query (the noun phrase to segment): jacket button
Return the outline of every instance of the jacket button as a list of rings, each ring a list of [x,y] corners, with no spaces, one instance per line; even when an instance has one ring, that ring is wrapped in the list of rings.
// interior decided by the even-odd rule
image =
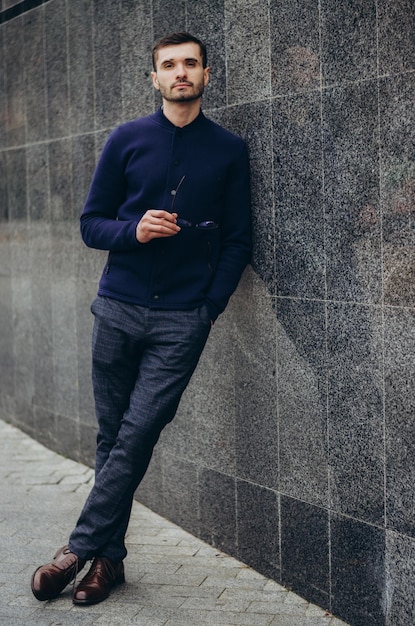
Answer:
[[[159,299],[159,295],[155,294],[153,297],[154,300],[158,300]]]

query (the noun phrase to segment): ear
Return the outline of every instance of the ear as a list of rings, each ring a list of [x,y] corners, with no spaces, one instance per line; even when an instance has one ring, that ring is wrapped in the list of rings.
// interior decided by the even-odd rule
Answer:
[[[210,73],[210,67],[206,67],[204,70],[204,86],[206,87],[209,81]]]
[[[159,84],[157,76],[157,73],[154,71],[152,71],[151,74],[152,79],[154,88],[157,90],[159,90]]]

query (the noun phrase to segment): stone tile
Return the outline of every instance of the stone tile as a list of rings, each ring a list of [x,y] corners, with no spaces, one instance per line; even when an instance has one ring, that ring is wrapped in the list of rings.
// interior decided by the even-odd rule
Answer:
[[[209,469],[203,469],[200,473],[199,483],[200,487],[199,503],[200,511],[200,530],[202,539],[214,544],[217,547],[232,553],[232,549],[235,545],[236,533],[236,495],[235,482],[234,478]]]
[[[235,360],[238,365],[235,369],[236,406],[235,437],[237,475],[241,478],[274,489],[277,485],[278,463],[277,393],[276,358],[277,332],[277,324],[271,298],[264,288],[265,294],[258,294],[250,276],[244,282],[245,289],[236,295],[229,309],[235,326]],[[253,307],[249,312],[244,305],[248,293],[252,299]]]
[[[415,374],[413,357],[415,345],[414,320],[415,314],[412,309],[391,308],[386,311],[385,320],[385,411],[386,433],[386,511],[388,528],[415,538],[415,528],[413,512],[415,504],[413,488],[414,468],[410,461],[415,449],[415,441],[413,429],[411,425],[414,412],[414,400],[412,390],[412,383]]]
[[[374,303],[381,302],[381,221],[379,201],[379,175],[378,112],[377,91],[374,80],[341,88],[326,90],[323,95],[324,171],[324,206],[326,222],[325,239],[327,291],[329,299]]]
[[[4,66],[4,84],[6,93],[7,101],[3,103],[7,107],[4,113],[4,121],[5,141],[7,146],[15,146],[24,145],[26,138],[26,96],[24,80],[24,65],[25,59],[24,55],[23,34],[24,21],[22,15],[14,19],[8,24],[8,28],[4,30],[3,45],[4,57],[7,61]]]
[[[203,106],[204,110],[215,109],[226,105],[226,59],[223,54],[223,50],[225,46],[225,0],[205,0],[189,5],[190,10],[187,11],[186,22],[186,29],[200,39],[206,44],[208,52],[208,64],[211,68],[209,84],[205,90],[203,98]]]
[[[269,46],[270,48],[269,15],[268,5],[258,0],[228,0],[225,4],[225,26],[227,57],[227,102],[233,104],[261,100],[271,95]]]
[[[154,40],[155,41],[172,32],[183,31],[187,29],[186,22],[187,13],[186,8],[186,0],[153,0],[152,7],[152,17]]]
[[[413,539],[398,534],[387,530],[386,537],[386,552],[385,556],[386,576],[389,592],[386,597],[386,616],[387,624],[393,624],[397,626],[405,626],[410,623],[415,613],[415,599],[412,593],[415,550],[415,543]]]
[[[279,469],[279,488],[286,494],[317,505],[327,505],[328,497],[328,473],[326,369],[326,313],[324,304],[319,302],[295,300],[278,298],[275,307],[278,321],[277,342],[278,383]]]
[[[325,83],[329,84],[368,79],[377,75],[377,22],[377,4],[375,0],[369,0],[363,4],[347,3],[339,3],[334,0],[323,0],[321,5],[322,15],[322,34],[323,74]]]
[[[25,38],[24,54],[26,102],[26,137],[28,142],[41,141],[47,134],[46,84],[45,61],[44,16],[43,10],[26,12],[23,17],[24,29],[25,33],[30,32],[30,37]]]
[[[325,295],[324,213],[323,208],[323,187],[322,138],[320,98],[318,94],[310,94],[275,101],[273,107],[274,173],[275,200],[276,208],[275,220],[276,238],[276,268],[277,294],[283,296],[315,298],[323,299]]]
[[[167,453],[163,455],[163,474],[164,504],[166,512],[173,511],[173,515],[170,516],[172,522],[197,535],[199,530],[198,484],[198,466],[193,462],[189,462],[183,459],[177,458]]]
[[[122,120],[121,56],[120,25],[120,0],[101,0],[99,4],[93,3],[94,56],[95,62],[95,126],[96,130],[107,129],[111,130]]]
[[[385,623],[384,575],[385,536],[382,529],[362,523],[356,520],[333,514],[331,518],[331,563],[332,593],[332,612],[345,618],[352,624],[370,626],[379,626]],[[352,596],[355,600],[351,605],[350,601]]]
[[[346,304],[333,304],[328,307],[328,344],[329,392],[328,401],[329,423],[329,448],[331,507],[335,510],[372,523],[383,524],[384,520],[384,432],[382,370],[383,365],[382,342],[382,321],[381,312],[378,308]]]
[[[49,171],[49,152],[46,144],[34,144],[27,147],[26,153],[27,173],[27,192],[28,214],[31,223],[40,222],[46,231],[49,227],[50,213],[48,177]]]
[[[69,101],[68,68],[66,45],[62,45],[62,32],[66,34],[66,0],[57,0],[46,3],[44,8],[45,24],[46,85],[48,120],[48,133],[50,138],[64,137],[70,135],[70,130],[68,121]]]
[[[88,132],[94,125],[94,105],[93,72],[94,66],[91,62],[93,53],[92,4],[90,0],[71,0],[67,5],[68,58],[68,72],[70,115],[69,124],[72,135],[81,132]]]
[[[265,575],[275,579],[280,579],[280,555],[279,532],[279,499],[277,493],[247,482],[237,481],[237,535],[238,555],[241,560]]]
[[[413,216],[415,208],[414,188],[415,184],[415,167],[413,151],[413,143],[415,139],[413,102],[415,97],[415,76],[411,74],[407,76],[386,78],[380,84],[380,137],[382,150],[381,173],[381,200],[383,216],[383,264],[384,298],[386,304],[398,306],[413,306],[415,302],[415,265]]]
[[[284,584],[297,593],[310,598],[321,607],[328,607],[330,602],[329,569],[329,520],[327,510],[296,500],[282,496],[281,501],[281,579]],[[298,597],[293,595],[285,600],[284,607],[297,606],[304,611],[306,606]]]
[[[6,122],[7,100],[6,81],[5,58],[5,54],[2,54],[0,60],[0,109],[3,113],[2,117],[4,117],[0,123],[0,145],[5,147],[6,143]],[[5,29],[0,29],[0,50],[4,51]],[[2,214],[5,209],[8,203],[2,204],[3,208],[1,212]],[[3,219],[2,215],[0,219]]]
[[[272,180],[273,176],[273,150],[271,129],[272,125],[272,105],[261,103],[250,103],[228,108],[224,110],[214,111],[210,116],[217,122],[243,138],[247,145],[250,160],[251,196],[253,232],[253,248],[251,264],[254,270],[262,280],[271,293],[275,295],[275,211]]]
[[[284,95],[294,93],[302,93],[319,89],[321,81],[319,52],[320,42],[319,5],[311,4],[304,0],[292,0],[286,4],[276,2],[270,3],[270,21],[271,33],[272,91],[273,95]]]
[[[415,27],[413,17],[413,6],[411,0],[398,0],[395,2],[389,2],[386,0],[381,0],[378,4],[378,26],[379,46],[379,70],[382,75],[399,73],[415,69]]]
[[[151,18],[151,5],[147,3],[138,3],[133,0],[121,0],[120,9],[121,55],[121,78],[123,119],[131,119],[151,113],[154,108],[154,90],[150,74],[152,70],[151,64],[152,30],[147,26]]]

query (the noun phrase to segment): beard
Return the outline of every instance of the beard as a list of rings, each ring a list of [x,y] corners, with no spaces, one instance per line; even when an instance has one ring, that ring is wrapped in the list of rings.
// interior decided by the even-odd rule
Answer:
[[[169,87],[167,88],[159,84],[159,90],[161,95],[166,101],[173,102],[188,102],[193,101],[199,99],[203,95],[204,91],[204,83],[205,82],[201,81],[197,84],[192,83],[190,88],[178,90],[173,87]]]

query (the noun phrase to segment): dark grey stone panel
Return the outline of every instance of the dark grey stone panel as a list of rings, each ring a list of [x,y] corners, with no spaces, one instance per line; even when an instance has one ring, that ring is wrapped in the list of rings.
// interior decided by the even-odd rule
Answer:
[[[70,164],[72,159],[72,139],[63,139],[58,141],[53,141],[49,143],[49,163],[50,185],[50,194],[51,216],[52,223],[57,224],[61,222],[67,222],[66,227],[73,223],[74,211],[73,213],[72,190],[72,180]]]
[[[74,219],[77,223],[87,197],[95,167],[95,140],[94,135],[81,135],[77,136],[72,139],[71,150],[72,180],[68,181],[71,187],[73,198],[73,215]],[[65,179],[69,172],[66,170],[62,175]]]
[[[413,591],[413,574],[415,566],[415,543],[413,539],[392,532],[386,531],[386,540],[385,577],[387,591],[386,598],[387,603],[386,624],[393,626],[407,626],[412,623],[415,613],[415,597]]]
[[[94,48],[95,70],[95,129],[107,128],[111,129],[121,121],[122,117],[121,61],[120,24],[120,0],[93,0],[93,9]]]
[[[188,388],[185,392],[173,422],[167,425],[161,439],[160,445],[176,458],[183,458],[190,462],[197,463],[199,456],[199,450],[205,449],[205,454],[209,453],[209,450],[206,451],[206,441],[203,436],[199,438],[199,419],[211,420],[211,415],[199,397],[199,388],[203,389],[206,382],[206,372],[203,373],[203,364],[196,369]],[[201,376],[199,376],[199,370],[201,370]]]
[[[414,8],[412,0],[378,0],[379,69],[381,74],[387,74],[403,72],[415,69],[415,31]]]
[[[8,200],[7,167],[7,152],[0,152],[0,222],[2,230],[2,245],[4,242],[4,238],[6,238],[6,230],[7,226],[9,209],[8,208]]]
[[[32,410],[34,395],[34,387],[35,365],[36,361],[34,351],[34,346],[31,317],[32,307],[32,301],[31,282],[29,273],[20,268],[19,272],[14,275],[12,281],[13,347],[13,359],[15,402],[15,414],[18,421],[26,424],[33,433],[33,419]],[[24,248],[26,255],[29,247],[24,241],[19,241],[15,247]],[[24,252],[21,248],[18,255],[23,256]]]
[[[328,386],[330,486],[331,492],[331,509],[377,524],[384,524],[384,428],[382,374],[383,363],[382,344],[382,318],[380,309],[350,304],[334,304],[328,306],[328,365],[329,377]]]
[[[270,46],[269,17],[269,5],[259,0],[225,0],[225,23],[227,62],[227,104],[234,104],[261,100],[271,95],[270,64],[269,52]]]
[[[53,372],[54,367],[53,358],[52,308],[51,284],[49,275],[38,274],[32,278],[32,328],[35,360],[42,364],[35,368],[34,377],[35,393],[34,391],[34,400],[39,416],[43,410],[48,414],[53,412],[55,407],[55,386]],[[33,256],[36,260],[40,255],[40,251],[45,252],[48,246],[43,242],[39,247],[39,253]],[[40,427],[44,422],[39,422]]]
[[[255,276],[246,271],[240,289],[234,298],[230,309],[235,327],[235,383],[237,408],[235,426],[236,476],[270,488],[276,488],[278,483],[278,437],[276,359],[277,324],[270,297],[266,292],[260,296]],[[252,306],[249,310],[245,304],[249,298],[252,302]]]
[[[52,321],[53,353],[53,375],[55,406],[56,413],[60,415],[63,424],[65,418],[74,419],[78,417],[79,406],[78,373],[78,361],[76,335],[76,286],[74,278],[70,276],[65,277],[60,276],[53,280],[51,297],[52,301]]]
[[[6,29],[0,27],[0,52],[1,50],[0,59],[0,146],[6,146],[6,135],[7,105],[6,75],[6,55],[4,54],[5,36]]]
[[[11,227],[18,227],[19,224],[24,226],[27,220],[27,200],[26,177],[26,149],[18,149],[6,152],[7,191],[8,203],[8,215]]]
[[[272,95],[279,95],[304,92],[319,89],[321,83],[319,51],[320,47],[319,34],[320,27],[319,20],[319,3],[311,3],[307,0],[292,0],[288,3],[282,0],[277,0],[270,3],[271,47],[272,77]]]
[[[185,455],[191,459],[197,458],[198,464],[212,468],[220,472],[232,475],[235,471],[235,427],[236,407],[235,384],[235,358],[233,337],[229,333],[226,323],[226,317],[221,316],[215,323],[201,359],[199,368],[194,375],[188,390],[191,397],[189,408],[192,407],[186,422],[186,430],[181,434],[182,442],[185,435],[193,440],[192,433],[196,427],[197,442],[190,455]],[[193,427],[189,423],[195,419]]]
[[[308,94],[275,101],[273,111],[274,165],[274,180],[276,211],[276,275],[278,295],[324,299],[325,295],[324,213],[323,208],[323,172],[321,116],[320,98],[318,94]]]
[[[379,185],[378,104],[376,83],[369,82],[325,91],[323,97],[324,176],[326,229],[327,281],[328,299],[359,301],[377,303],[381,301],[381,220],[379,202]]]
[[[324,303],[319,302],[279,299],[276,303],[276,312],[278,320],[277,343],[278,363],[278,413],[279,435],[279,489],[286,494],[321,506],[328,505],[328,465],[326,372],[325,368],[326,352],[326,315]]]
[[[27,168],[27,194],[28,214],[31,225],[35,224],[42,225],[48,230],[50,219],[49,186],[49,151],[46,143],[29,145],[26,150]]]
[[[95,281],[96,285],[104,267],[108,252],[87,248],[81,239],[79,218],[86,200],[98,156],[96,143],[99,143],[99,150],[101,150],[108,135],[108,132],[91,135],[81,135],[72,139],[72,188],[74,212],[74,232],[75,274],[82,279]]]
[[[323,71],[324,83],[329,84],[368,79],[377,76],[377,45],[376,0],[367,0],[363,2],[337,2],[337,0],[322,0],[321,6],[322,12],[322,24],[321,28],[322,36]]]
[[[154,108],[154,91],[150,73],[152,69],[151,58],[151,49],[153,41],[152,31],[148,26],[151,20],[151,4],[132,0],[121,0],[120,28],[121,32],[121,69],[122,91],[122,111],[123,119],[131,119],[151,113]]]
[[[152,20],[154,39],[155,41],[170,33],[178,31],[184,31],[187,29],[186,18],[186,0],[153,0],[152,5]]]
[[[96,422],[91,375],[91,350],[92,342],[93,316],[90,310],[91,303],[95,297],[97,289],[95,283],[89,280],[79,278],[77,282],[76,303],[76,334],[78,363],[77,368],[77,372],[79,407],[79,415],[82,426],[87,425],[95,426]]]
[[[414,492],[415,470],[413,461],[415,454],[415,434],[413,426],[413,419],[415,412],[415,401],[413,391],[413,382],[415,378],[414,352],[415,348],[415,311],[410,309],[391,308],[385,310],[385,393],[386,431],[387,527],[415,538],[415,521],[413,512],[415,507],[415,496]]]
[[[368,525],[353,519],[333,514],[330,521],[331,533],[331,570],[332,612],[354,626],[380,626],[385,625],[385,580],[384,575],[385,553],[385,534],[383,529]]]
[[[285,496],[281,496],[281,577],[282,583],[301,595],[308,598],[322,607],[329,607],[329,522],[328,511]]]
[[[40,141],[47,136],[46,84],[45,61],[44,11],[42,7],[24,14],[24,35],[25,41],[24,54],[26,101],[26,133],[28,142]]]
[[[225,45],[225,21],[224,10],[225,0],[202,0],[197,2],[189,3],[186,18],[186,29],[205,43],[207,47],[208,65],[211,69],[209,85],[207,87],[203,99],[203,107],[206,109],[223,107],[226,103],[226,57],[224,53]]]
[[[266,489],[258,485],[238,480],[237,485],[237,534],[238,556],[241,560],[263,574],[275,580],[280,580],[279,516],[279,499],[277,493]]]
[[[79,232],[78,224],[74,222],[71,163],[72,159],[72,139],[64,139],[57,141],[49,142],[49,169],[52,243],[53,275],[56,280],[64,280],[75,275],[75,260],[74,237],[75,231]]]
[[[24,20],[21,16],[11,20],[4,32],[4,41],[3,39],[5,66],[4,81],[7,100],[7,108],[5,112],[5,129],[7,145],[12,146],[24,145],[26,138],[26,98],[24,78],[24,53],[23,34]]]
[[[162,515],[166,515],[164,508],[163,472],[162,469],[162,451],[160,445],[161,441],[155,449],[148,469],[143,479],[138,488],[136,494],[139,501],[156,512]]]
[[[80,433],[79,422],[66,416],[61,415],[55,411],[57,448],[57,452],[70,458],[80,458]]]
[[[56,0],[45,4],[44,10],[45,20],[46,79],[47,91],[48,129],[50,138],[64,137],[70,134],[69,84],[67,51],[66,42],[66,30],[67,26],[66,15],[66,0]]]
[[[14,362],[14,353],[13,349],[14,343],[14,331],[12,303],[12,286],[10,276],[0,272],[0,287],[2,296],[0,299],[0,351],[1,355],[0,364],[0,395],[2,398],[2,410],[4,407],[4,398],[13,398],[15,395],[14,376],[13,372]],[[3,240],[0,247],[1,259],[7,251],[5,249],[5,242]]]
[[[382,157],[381,198],[383,213],[383,242],[384,298],[386,304],[401,306],[415,306],[415,229],[414,225],[415,203],[415,157],[413,148],[415,140],[415,114],[413,104],[415,100],[415,73],[401,77],[395,77],[383,80],[380,85],[380,112]]]
[[[270,105],[266,103],[253,103],[228,108],[220,111],[212,112],[212,119],[243,138],[247,145],[250,161],[251,196],[253,235],[253,242],[252,265],[254,269],[267,286],[271,294],[275,294],[275,217],[273,189],[272,117],[272,110]]]
[[[67,3],[68,19],[68,55],[69,73],[68,77],[69,83],[70,111],[69,109],[71,133],[88,132],[94,125],[94,83],[92,55],[93,41],[92,32],[92,8],[90,0],[71,0]]]
[[[57,445],[55,415],[53,411],[50,411],[43,407],[34,406],[34,431],[36,434],[36,439],[45,446],[50,448],[56,451]]]
[[[200,534],[201,538],[218,548],[235,555],[236,549],[236,486],[234,477],[223,474],[206,468],[201,468],[199,476],[199,500],[200,522]]]
[[[96,425],[93,426],[80,423],[80,455],[79,460],[89,466],[94,468],[95,462],[97,429]]]
[[[198,486],[198,465],[173,456],[165,452],[162,457],[163,467],[163,489],[165,513],[168,515],[170,520],[184,528],[195,535],[199,535]]]

